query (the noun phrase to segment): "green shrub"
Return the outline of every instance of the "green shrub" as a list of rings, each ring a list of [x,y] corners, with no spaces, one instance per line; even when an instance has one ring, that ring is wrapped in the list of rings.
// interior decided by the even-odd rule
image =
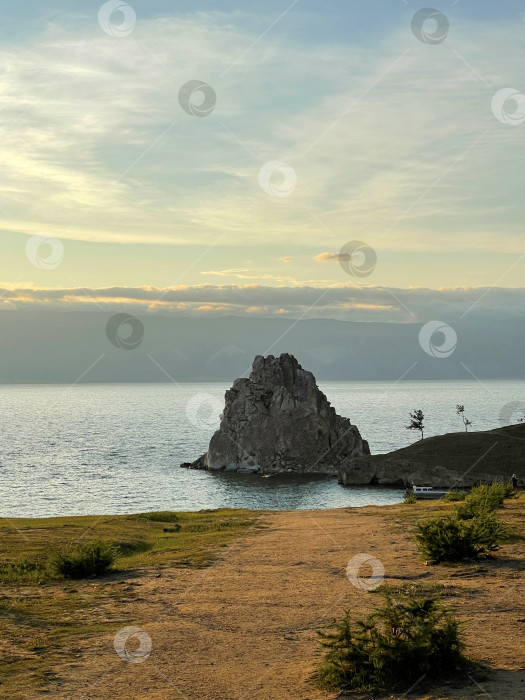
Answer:
[[[363,620],[352,622],[348,611],[340,623],[333,625],[335,631],[321,634],[323,646],[328,650],[316,673],[316,684],[324,690],[333,691],[385,692],[405,691],[425,674],[426,680],[437,679],[441,682],[465,669],[469,661],[463,656],[464,646],[460,632],[460,624],[449,610],[444,608],[433,596],[415,600],[403,595],[393,596],[386,591],[383,605]]]
[[[459,561],[465,558],[475,558],[488,551],[493,551],[498,548],[499,542],[505,537],[505,530],[501,524],[491,512],[483,512],[467,520],[463,520],[456,514],[443,518],[432,518],[417,525],[415,535],[419,550],[427,558],[437,563]]]
[[[101,540],[94,540],[81,543],[73,547],[58,550],[51,555],[48,564],[49,569],[52,574],[75,579],[97,576],[107,573],[119,553],[118,548],[111,544]]]
[[[469,519],[485,513],[490,513],[503,504],[504,500],[514,495],[511,484],[499,482],[494,482],[490,485],[482,484],[472,489],[461,506],[457,507],[456,512],[459,518]]]
[[[464,501],[467,496],[467,492],[463,491],[450,491],[443,496],[442,500],[448,502],[453,502]]]
[[[21,582],[40,583],[44,581],[48,578],[45,565],[38,561],[24,559],[16,562],[9,562],[5,563],[0,566],[0,581],[3,583],[16,583]]]
[[[494,482],[488,487],[494,492],[500,494],[501,502],[502,504],[505,499],[516,498],[518,494],[514,490],[510,482]]]
[[[406,504],[412,504],[417,503],[417,498],[414,492],[406,491],[405,493],[403,502]]]
[[[466,501],[455,508],[455,514],[457,518],[464,520],[472,519],[477,516],[484,515],[489,516],[494,510],[484,498],[479,500]]]

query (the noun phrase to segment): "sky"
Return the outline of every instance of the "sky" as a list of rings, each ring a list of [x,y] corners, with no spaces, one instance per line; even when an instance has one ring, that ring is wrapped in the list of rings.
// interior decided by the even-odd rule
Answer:
[[[455,0],[438,3],[420,19],[423,4],[409,0],[281,0],[247,3],[152,0],[1,3],[0,214],[0,309],[122,307],[146,311],[198,315],[237,314],[413,322],[442,313],[522,316],[525,309],[523,222],[523,153],[525,133],[524,60],[525,7],[519,1]]]

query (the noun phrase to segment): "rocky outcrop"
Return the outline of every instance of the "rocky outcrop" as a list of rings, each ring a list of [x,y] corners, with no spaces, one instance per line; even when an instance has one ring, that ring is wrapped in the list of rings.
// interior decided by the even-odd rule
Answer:
[[[362,439],[356,426],[352,425],[349,419],[339,416],[316,384],[314,376],[302,368],[292,355],[284,354],[277,358],[271,355],[255,357],[249,378],[237,379],[225,395],[225,406],[218,431],[212,436],[208,451],[194,463],[186,463],[180,466],[218,471],[222,470],[271,474],[288,472],[336,474],[340,466],[350,458],[369,454],[368,443]]]
[[[354,458],[341,465],[338,474],[338,481],[345,486],[370,484],[398,486],[423,485],[450,488],[468,488],[481,482],[489,483],[495,480],[509,481],[512,474],[516,473],[522,486],[525,479],[525,423],[489,431],[452,433],[421,440],[408,447],[386,454]]]

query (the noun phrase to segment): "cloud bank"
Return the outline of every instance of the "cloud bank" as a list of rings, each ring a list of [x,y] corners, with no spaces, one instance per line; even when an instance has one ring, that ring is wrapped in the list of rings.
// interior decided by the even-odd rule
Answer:
[[[464,288],[444,289],[368,287],[336,285],[322,287],[306,286],[267,286],[248,284],[215,286],[211,285],[180,286],[163,289],[152,287],[128,287],[49,289],[14,287],[0,289],[0,309],[36,310],[43,308],[57,311],[126,309],[135,313],[155,313],[190,316],[246,315],[263,317],[284,316],[291,318],[326,318],[357,321],[415,322],[438,318],[448,321],[459,320],[467,321],[508,319],[515,318],[517,323],[523,324],[525,317],[525,288]]]

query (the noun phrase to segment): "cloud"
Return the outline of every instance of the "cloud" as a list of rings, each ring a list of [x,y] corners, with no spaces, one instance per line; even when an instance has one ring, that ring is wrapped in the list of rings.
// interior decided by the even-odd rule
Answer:
[[[268,273],[264,273],[251,270],[239,269],[227,269],[225,270],[215,270],[202,271],[201,274],[205,275],[209,275],[229,277],[233,277],[241,279],[258,279],[284,281],[283,276],[278,276]]]
[[[140,20],[133,36],[119,41],[104,34],[96,24],[69,20],[67,14],[28,41],[4,48],[3,66],[2,166],[6,173],[1,229],[31,234],[41,232],[65,238],[100,241],[209,245],[225,234],[229,243],[241,246],[271,241],[316,247],[331,234],[339,244],[352,237],[351,228],[370,243],[394,250],[461,250],[466,248],[518,252],[522,245],[521,210],[519,204],[522,130],[501,125],[490,112],[491,95],[502,85],[520,85],[524,51],[518,38],[523,28],[523,20],[475,21],[456,27],[455,38],[464,62],[447,42],[429,57],[428,47],[416,43],[408,25],[393,29],[386,39],[355,45],[290,42],[288,36],[268,33],[255,51],[243,55],[237,48],[251,45],[259,33],[239,23],[238,13],[199,13]],[[218,94],[217,109],[206,119],[194,119],[177,107],[177,92],[184,82],[197,77],[209,82]],[[258,174],[263,163],[278,158],[290,163],[298,175],[295,193],[282,201],[268,197],[259,187]]]
[[[267,309],[263,307],[257,306],[250,306],[245,309],[245,313],[257,315],[262,315],[266,311],[267,313]]]
[[[283,257],[279,258],[279,261],[283,263],[287,264],[293,261],[294,259],[294,257],[288,256],[287,257]]]
[[[46,289],[25,287],[0,287],[0,310],[49,308],[59,311],[75,310],[126,309],[134,313],[159,313],[171,315],[242,315],[247,313],[253,316],[287,315],[293,318],[327,318],[362,321],[409,322],[434,320],[455,321],[462,320],[476,322],[480,320],[514,318],[521,324],[525,317],[525,288],[456,288],[435,290],[423,288],[391,288],[376,286],[363,287],[348,285],[337,285],[326,287],[300,286],[281,286],[271,287],[254,284],[212,286],[214,285],[180,286],[161,289],[153,287],[129,287]]]
[[[347,254],[335,253],[325,252],[317,255],[314,259],[317,262],[325,262],[330,261],[330,262],[334,261],[337,262],[346,261],[351,257]]]

